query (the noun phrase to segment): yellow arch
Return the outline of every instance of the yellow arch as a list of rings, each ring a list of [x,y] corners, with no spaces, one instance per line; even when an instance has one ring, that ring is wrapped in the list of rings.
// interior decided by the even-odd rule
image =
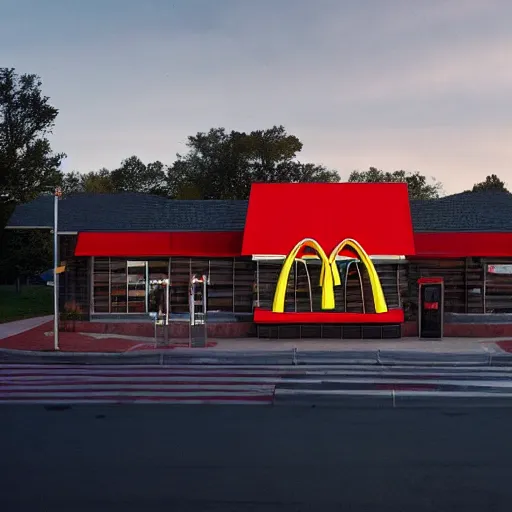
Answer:
[[[347,238],[338,244],[329,257],[329,266],[332,272],[333,280],[334,285],[340,285],[341,281],[338,269],[336,263],[336,256],[347,246],[351,247],[357,254],[368,271],[375,307],[376,313],[384,313],[388,311],[388,309],[380,281],[373,263],[367,253],[359,243],[352,239]]]
[[[321,246],[313,239],[307,238],[300,241],[287,256],[284,262],[278,279],[272,307],[272,312],[284,312],[286,290],[289,276],[292,266],[300,249],[304,247],[310,247],[316,250],[322,262],[321,280],[322,292],[322,309],[334,309],[335,305],[333,282],[333,275],[330,270],[331,266],[326,254]]]

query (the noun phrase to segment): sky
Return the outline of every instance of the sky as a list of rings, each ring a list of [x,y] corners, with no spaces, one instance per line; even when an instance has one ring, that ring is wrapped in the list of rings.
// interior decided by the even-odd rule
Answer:
[[[352,170],[366,170],[370,165],[388,171],[398,170],[417,171],[443,182],[445,193],[457,193],[494,172],[512,187],[512,2],[508,0],[48,0],[0,0],[0,66],[41,76],[44,92],[60,112],[51,138],[54,150],[68,154],[62,168],[82,172],[118,166],[123,159],[135,154],[146,162],[158,160],[171,165],[177,153],[185,153],[187,137],[214,127],[246,131],[282,125],[305,144],[298,159],[336,169],[345,180]]]

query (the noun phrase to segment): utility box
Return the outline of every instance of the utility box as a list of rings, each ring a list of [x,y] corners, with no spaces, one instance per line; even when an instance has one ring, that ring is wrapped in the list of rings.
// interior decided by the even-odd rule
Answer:
[[[418,317],[419,337],[425,339],[443,339],[444,309],[444,282],[443,278],[437,277],[423,277],[418,280],[419,288]]]

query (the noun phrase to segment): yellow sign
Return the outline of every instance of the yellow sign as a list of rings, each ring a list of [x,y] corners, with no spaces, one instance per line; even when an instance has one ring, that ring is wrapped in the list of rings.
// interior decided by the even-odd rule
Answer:
[[[341,279],[338,268],[336,264],[336,258],[341,251],[346,247],[352,248],[366,268],[369,276],[375,307],[376,313],[384,313],[388,311],[387,306],[381,284],[373,263],[368,255],[359,243],[352,239],[348,238],[339,243],[331,253],[329,259],[319,243],[312,239],[306,238],[299,242],[288,255],[283,264],[278,280],[275,292],[272,311],[275,312],[284,312],[285,298],[288,279],[293,264],[299,251],[305,247],[310,247],[316,251],[322,263],[320,282],[322,289],[322,296],[321,307],[325,310],[334,309],[335,305],[334,286],[341,285]]]

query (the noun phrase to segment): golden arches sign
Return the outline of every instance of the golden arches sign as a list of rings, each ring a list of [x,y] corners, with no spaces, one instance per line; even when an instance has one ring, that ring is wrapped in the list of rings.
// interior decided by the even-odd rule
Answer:
[[[366,268],[369,276],[375,307],[376,313],[384,313],[388,311],[387,306],[381,284],[373,263],[368,255],[363,248],[357,241],[348,238],[339,243],[331,253],[329,259],[319,243],[312,239],[306,238],[295,245],[286,258],[283,264],[278,280],[275,292],[272,311],[275,312],[284,312],[285,298],[288,280],[291,269],[299,251],[305,247],[309,247],[315,250],[322,262],[320,281],[320,285],[322,288],[322,297],[321,306],[323,310],[334,309],[335,305],[334,290],[334,286],[341,285],[341,279],[338,268],[336,264],[336,258],[341,251],[346,247],[352,248]]]

